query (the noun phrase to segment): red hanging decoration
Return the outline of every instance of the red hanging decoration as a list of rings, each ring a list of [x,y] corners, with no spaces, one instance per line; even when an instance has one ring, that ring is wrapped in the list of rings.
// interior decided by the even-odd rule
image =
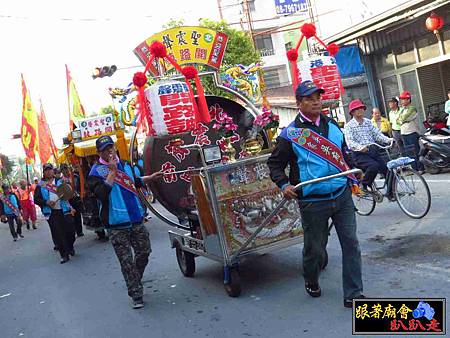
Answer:
[[[150,53],[155,57],[162,58],[166,58],[167,56],[167,50],[165,46],[165,45],[158,41],[153,41],[155,42],[152,42],[149,48],[150,48]]]
[[[190,99],[194,107],[195,121],[200,122],[209,123],[211,119],[207,105],[205,96],[201,81],[198,75],[198,71],[193,67],[189,66],[182,68],[180,66],[173,58],[168,55],[166,47],[160,41],[154,41],[150,46],[151,57],[149,59],[143,72],[139,72],[134,75],[133,80],[134,85],[137,87],[138,91],[137,104],[138,102],[138,114],[137,121],[138,127],[146,128],[148,133],[154,134],[155,132],[152,126],[153,125],[149,102],[145,95],[144,91],[147,80],[145,75],[153,61],[157,58],[162,59],[169,63],[179,72],[185,77],[185,81],[188,87]],[[189,80],[195,79],[198,97],[198,100],[196,100]]]
[[[287,52],[287,57],[290,63],[292,72],[292,80],[294,91],[295,91],[298,86],[299,71],[297,66],[298,54],[297,50],[293,49],[292,49]]]
[[[426,19],[425,24],[426,28],[430,31],[434,32],[436,34],[440,28],[441,29],[443,27],[444,23],[443,17],[436,14],[437,13],[432,12],[428,18]]]
[[[314,24],[312,23],[304,23],[306,24],[302,25],[301,29],[300,29],[303,36],[308,39],[316,35],[316,28]]]
[[[331,56],[335,56],[339,51],[339,46],[337,44],[333,43],[332,43],[328,45],[327,50]]]
[[[292,75],[293,88],[295,92],[299,83],[298,84],[299,75],[299,71],[297,63],[298,57],[298,50],[304,38],[308,39],[314,37],[328,52],[331,56],[335,56],[339,51],[339,47],[337,44],[333,43],[327,46],[316,34],[316,26],[312,23],[306,23],[301,26],[300,30],[302,34],[300,38],[295,47],[287,52],[287,57],[291,65]]]
[[[189,80],[193,79],[198,75],[198,71],[192,66],[187,66],[183,68],[182,69],[182,73],[185,78]]]
[[[147,79],[146,75],[142,72],[136,72],[133,77],[133,84],[138,88],[145,86],[146,82],[147,84]]]

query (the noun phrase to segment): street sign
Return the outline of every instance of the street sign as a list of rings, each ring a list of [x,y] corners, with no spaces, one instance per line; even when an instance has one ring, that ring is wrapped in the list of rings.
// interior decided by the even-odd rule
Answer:
[[[297,12],[303,12],[308,10],[308,6],[306,0],[275,0],[275,4],[276,12],[277,14],[282,15],[293,14]]]

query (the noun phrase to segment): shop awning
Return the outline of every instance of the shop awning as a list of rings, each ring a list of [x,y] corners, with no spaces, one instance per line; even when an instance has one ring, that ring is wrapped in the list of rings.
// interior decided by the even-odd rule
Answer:
[[[450,3],[450,0],[413,0],[380,14],[357,25],[351,27],[346,30],[331,36],[324,39],[324,42],[328,44],[333,42],[339,44],[344,44],[355,40],[360,37],[372,32],[382,30],[394,24],[397,25],[432,11],[440,7]]]

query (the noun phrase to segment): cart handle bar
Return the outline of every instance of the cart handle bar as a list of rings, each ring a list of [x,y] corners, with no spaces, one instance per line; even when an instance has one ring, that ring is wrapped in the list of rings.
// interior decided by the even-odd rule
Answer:
[[[265,226],[268,225],[271,220],[285,204],[289,200],[284,197],[280,202],[268,216],[264,220],[253,233],[242,245],[230,258],[230,261],[233,262],[240,253],[248,247],[248,246]],[[297,184],[294,188],[295,191],[306,185],[317,183],[327,180],[344,176],[347,176],[351,174],[361,173],[362,171],[359,169],[353,169],[328,176],[318,178],[303,182]]]

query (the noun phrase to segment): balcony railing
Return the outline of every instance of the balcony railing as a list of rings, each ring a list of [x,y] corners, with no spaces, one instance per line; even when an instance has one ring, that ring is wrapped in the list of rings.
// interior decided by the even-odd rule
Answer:
[[[261,49],[260,51],[259,49],[260,56],[263,57],[271,56],[275,55],[275,50],[273,49]]]

